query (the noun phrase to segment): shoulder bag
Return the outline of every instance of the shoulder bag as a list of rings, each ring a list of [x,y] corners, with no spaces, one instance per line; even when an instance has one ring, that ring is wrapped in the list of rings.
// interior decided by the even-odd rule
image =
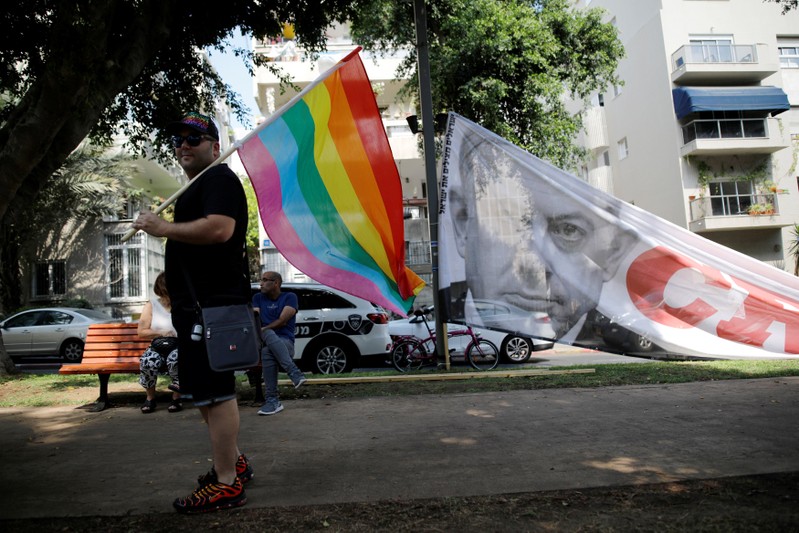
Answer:
[[[188,287],[195,302],[202,324],[202,340],[205,342],[210,368],[218,372],[248,369],[257,366],[260,362],[261,338],[257,318],[254,313],[251,303],[208,307],[201,307],[186,269],[183,267]]]

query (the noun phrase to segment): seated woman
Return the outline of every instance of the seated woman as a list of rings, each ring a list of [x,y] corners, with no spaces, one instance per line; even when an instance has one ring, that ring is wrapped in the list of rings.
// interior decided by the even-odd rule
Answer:
[[[171,304],[165,281],[165,275],[162,271],[156,278],[153,289],[156,296],[146,303],[142,311],[138,326],[138,334],[141,338],[152,339],[152,343],[140,358],[140,376],[139,381],[146,391],[146,399],[141,408],[142,413],[151,413],[156,409],[155,392],[156,383],[159,373],[168,373],[173,382],[167,387],[173,391],[172,400],[168,408],[171,413],[181,411],[182,407],[178,375],[178,358],[176,333],[173,328],[170,314]]]

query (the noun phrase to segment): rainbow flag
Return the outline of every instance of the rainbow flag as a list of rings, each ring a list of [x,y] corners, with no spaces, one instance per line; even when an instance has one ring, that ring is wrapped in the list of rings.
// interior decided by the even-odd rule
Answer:
[[[245,138],[237,151],[254,187],[264,228],[281,254],[298,269],[315,280],[406,315],[424,282],[406,266],[401,182],[367,75],[356,49]]]

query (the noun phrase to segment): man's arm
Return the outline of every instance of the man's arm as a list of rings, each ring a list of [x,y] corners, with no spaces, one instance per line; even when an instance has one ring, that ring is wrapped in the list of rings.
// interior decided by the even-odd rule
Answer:
[[[150,212],[142,212],[132,226],[154,236],[191,244],[203,245],[224,243],[231,238],[234,232],[236,222],[234,218],[225,215],[213,214],[192,221],[179,223],[169,222]]]
[[[297,310],[294,308],[289,306],[285,306],[281,311],[279,317],[275,320],[268,324],[264,325],[262,329],[276,329],[281,327],[287,324],[290,319],[296,314]]]

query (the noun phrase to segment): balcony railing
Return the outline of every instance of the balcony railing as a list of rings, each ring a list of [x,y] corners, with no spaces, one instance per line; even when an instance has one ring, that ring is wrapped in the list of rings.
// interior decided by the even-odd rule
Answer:
[[[716,63],[758,63],[756,45],[692,44],[680,47],[677,51],[672,54],[673,68],[676,70],[689,63],[711,64]]]
[[[406,265],[410,266],[416,265],[431,264],[431,258],[430,241],[407,241],[406,256]]]
[[[720,120],[707,119],[695,120],[682,127],[683,135],[683,143],[687,144],[697,139],[731,139],[754,138],[768,138],[768,132],[766,118],[756,118],[754,119],[718,119]]]
[[[697,220],[708,217],[718,217],[748,215],[778,215],[779,212],[775,193],[755,193],[753,194],[724,194],[710,195],[690,200],[690,207],[691,221]]]

